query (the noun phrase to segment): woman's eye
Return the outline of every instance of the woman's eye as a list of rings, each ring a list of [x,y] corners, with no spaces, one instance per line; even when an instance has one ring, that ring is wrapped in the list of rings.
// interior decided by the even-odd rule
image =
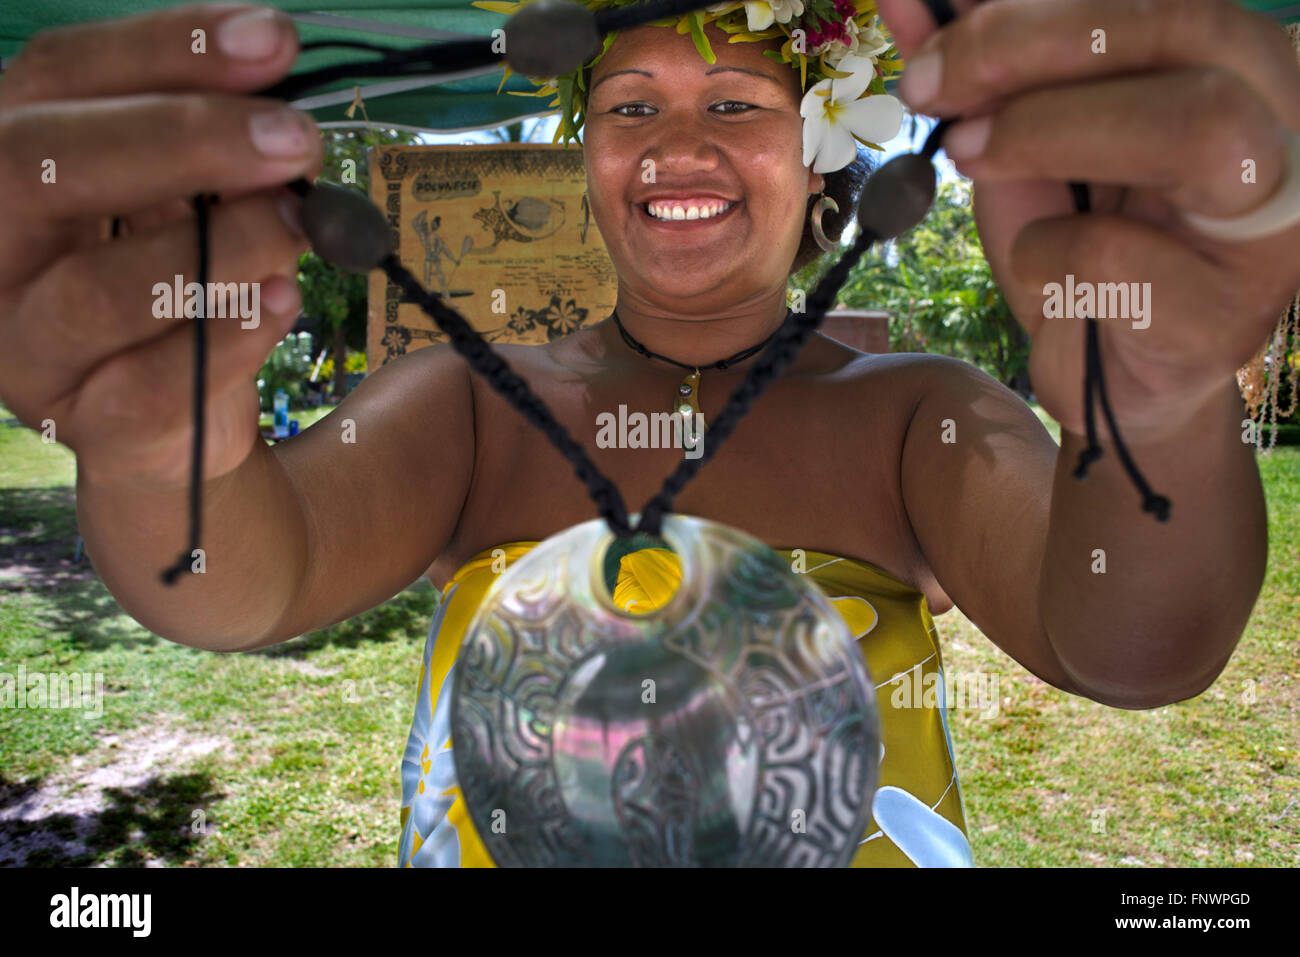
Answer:
[[[631,103],[618,106],[609,111],[614,114],[627,117],[643,117],[655,112],[654,108],[644,103]],[[726,115],[733,115],[757,109],[751,104],[739,101],[722,101],[714,105],[714,109]],[[628,111],[645,111],[643,112],[626,112]]]

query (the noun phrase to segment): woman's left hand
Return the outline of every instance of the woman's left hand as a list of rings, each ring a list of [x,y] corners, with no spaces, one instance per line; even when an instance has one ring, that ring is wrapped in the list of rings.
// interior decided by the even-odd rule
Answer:
[[[1182,211],[1219,218],[1241,216],[1267,203],[1286,175],[1287,130],[1300,131],[1300,67],[1284,28],[1227,0],[954,0],[958,17],[940,31],[920,0],[878,0],[878,9],[907,62],[898,93],[909,106],[923,114],[963,118],[945,136],[944,150],[975,184],[975,214],[986,257],[1015,316],[1031,337],[1030,372],[1037,399],[1066,431],[1083,434],[1084,318],[1046,318],[1047,284],[1121,283],[1150,291],[1145,317],[1097,318],[1107,394],[1125,440],[1158,439],[1184,425],[1265,342],[1300,284],[1300,225],[1248,242],[1225,242],[1205,236],[1180,220]],[[1066,183],[1083,180],[1091,187],[1092,213],[1077,214]],[[930,52],[941,57],[928,94],[921,57]],[[982,149],[960,154],[984,125],[989,133]]]

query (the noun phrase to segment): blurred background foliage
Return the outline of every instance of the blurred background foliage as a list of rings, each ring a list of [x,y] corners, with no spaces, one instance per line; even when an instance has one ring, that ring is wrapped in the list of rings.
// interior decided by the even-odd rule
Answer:
[[[1031,394],[1027,371],[1030,340],[1009,309],[984,257],[971,205],[972,183],[964,179],[939,183],[934,206],[925,221],[903,236],[873,250],[854,267],[836,302],[850,309],[888,310],[891,351],[945,354],[971,362],[1023,396]],[[835,258],[832,253],[791,276],[791,287],[810,291]]]

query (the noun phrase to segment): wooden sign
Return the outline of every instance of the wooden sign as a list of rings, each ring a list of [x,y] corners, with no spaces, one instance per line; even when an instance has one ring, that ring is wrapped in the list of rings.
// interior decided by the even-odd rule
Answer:
[[[371,198],[388,218],[399,258],[428,291],[438,294],[490,342],[542,344],[609,317],[614,307],[617,289],[615,272],[585,199],[586,178],[580,147],[543,144],[381,146],[370,153]],[[377,269],[370,274],[367,339],[369,372],[401,354],[447,339],[428,316]]]

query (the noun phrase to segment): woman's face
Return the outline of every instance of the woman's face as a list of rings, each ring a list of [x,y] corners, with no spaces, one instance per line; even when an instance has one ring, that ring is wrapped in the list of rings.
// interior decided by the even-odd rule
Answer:
[[[761,54],[777,47],[776,41],[728,44],[726,34],[710,24],[707,28],[717,62],[709,65],[695,49],[690,35],[651,25],[622,31],[592,72],[583,140],[590,204],[624,289],[671,310],[687,297],[697,297],[688,311],[733,307],[743,300],[779,289],[783,297],[786,275],[800,243],[809,193],[820,191],[825,181],[802,163],[800,96],[796,71]],[[688,207],[731,205],[720,216],[667,222],[651,216],[646,205]]]

